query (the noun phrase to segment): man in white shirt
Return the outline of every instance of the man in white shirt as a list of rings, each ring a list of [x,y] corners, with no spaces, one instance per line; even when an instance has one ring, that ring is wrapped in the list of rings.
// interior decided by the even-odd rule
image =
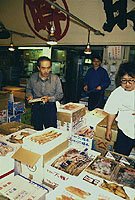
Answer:
[[[131,63],[130,62],[122,64],[121,64],[118,71],[118,76],[117,76],[120,81],[120,86],[115,89],[111,94],[106,103],[104,109],[109,115],[108,116],[107,128],[106,133],[106,138],[109,142],[110,141],[112,136],[111,127],[114,120],[116,117],[116,121],[118,121],[118,136],[115,144],[114,147],[115,152],[123,154],[128,156],[135,145],[135,63]]]

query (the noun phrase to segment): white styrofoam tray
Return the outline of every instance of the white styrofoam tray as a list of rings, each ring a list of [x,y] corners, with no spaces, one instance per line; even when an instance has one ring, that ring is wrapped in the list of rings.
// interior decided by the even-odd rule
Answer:
[[[51,127],[46,129],[45,129],[42,131],[38,131],[34,134],[31,136],[27,136],[27,137],[23,139],[23,144],[22,146],[23,148],[39,154],[43,155],[43,154],[48,152],[57,146],[62,143],[66,140],[67,140],[67,133],[60,130],[61,129],[58,129]],[[37,142],[31,141],[30,138],[35,136],[39,136],[43,134],[44,133],[49,132],[51,131],[59,133],[63,133],[61,135],[56,138],[55,138],[52,140],[44,144],[40,144]]]

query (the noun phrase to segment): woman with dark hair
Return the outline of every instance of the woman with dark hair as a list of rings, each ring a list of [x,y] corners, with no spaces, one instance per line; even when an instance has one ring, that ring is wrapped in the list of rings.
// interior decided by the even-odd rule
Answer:
[[[135,145],[135,63],[133,63],[127,62],[120,65],[117,75],[117,79],[118,83],[120,80],[120,86],[119,86],[112,92],[105,105],[104,109],[108,114],[108,118],[106,134],[106,139],[110,141],[112,136],[111,127],[114,120],[116,117],[116,121],[118,121],[118,134],[116,142],[114,146],[114,148],[115,152],[123,154],[128,156]]]

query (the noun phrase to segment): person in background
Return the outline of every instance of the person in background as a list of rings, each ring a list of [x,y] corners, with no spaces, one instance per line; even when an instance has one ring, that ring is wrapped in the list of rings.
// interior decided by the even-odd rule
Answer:
[[[61,82],[58,76],[53,74],[51,74],[51,61],[48,57],[42,56],[37,61],[37,66],[38,72],[33,73],[30,78],[27,84],[26,91],[26,97],[28,101],[33,99],[40,98],[42,97],[43,101],[34,103],[34,105],[32,105],[32,125],[34,126],[35,130],[43,130],[43,126],[44,124],[45,128],[52,127],[57,127],[57,116],[56,101],[60,101],[63,97],[63,92]]]
[[[90,111],[96,108],[103,108],[104,104],[104,90],[109,86],[110,82],[110,80],[108,74],[106,70],[100,66],[101,62],[101,59],[99,55],[94,55],[92,58],[92,64],[93,66],[88,70],[84,79],[84,86],[83,88],[84,90],[87,94],[89,98],[88,101],[88,108]]]
[[[105,105],[104,110],[105,111],[109,114],[108,117],[107,121],[106,138],[109,142],[110,141],[112,137],[111,127],[114,120],[116,117],[116,121],[118,121],[118,135],[114,147],[115,152],[126,155],[128,156],[135,145],[135,63],[133,63],[128,62],[120,65],[116,78],[117,76],[117,78],[118,83],[120,79],[120,86],[119,86],[112,92],[107,101]]]

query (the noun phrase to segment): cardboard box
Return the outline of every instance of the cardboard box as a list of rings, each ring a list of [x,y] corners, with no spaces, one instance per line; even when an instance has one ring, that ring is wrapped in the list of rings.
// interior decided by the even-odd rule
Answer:
[[[76,122],[71,122],[73,121],[69,122],[63,122],[65,123],[61,122],[63,121],[57,120],[57,128],[68,133],[68,138],[70,138],[72,134],[73,133],[74,133],[83,126],[85,125],[85,118],[81,117],[83,118],[78,119],[78,121]]]
[[[67,123],[76,122],[85,115],[86,111],[85,110],[85,105],[81,104],[73,103],[69,103],[64,105],[63,105],[58,109],[57,114],[57,120],[61,121],[61,125],[63,126],[64,124],[64,122],[69,122]],[[71,110],[65,109],[63,109],[67,106],[71,106],[72,105],[76,106],[77,107]]]
[[[75,132],[79,129],[85,124],[85,120],[83,116],[84,116],[86,111],[85,110],[85,105],[81,104],[73,103],[70,103],[63,105],[58,108],[57,113],[57,127],[62,130],[66,132],[68,132],[68,137],[70,138],[73,132]]]
[[[106,151],[110,150],[108,151],[113,151],[114,142],[111,141],[111,142],[108,141],[102,138],[101,138],[94,136],[93,135],[92,144],[92,150],[94,150],[100,152],[104,155],[106,152]]]
[[[121,185],[129,187],[135,190],[135,169],[134,169],[127,167],[126,167],[122,165],[120,165],[118,169],[113,175],[113,176],[112,180],[117,183]]]
[[[105,157],[112,159],[119,162],[121,164],[119,165],[127,166],[134,169],[135,167],[135,157],[134,159],[129,157],[130,156],[123,155],[115,152],[109,151],[107,151],[105,155]]]
[[[46,196],[46,200],[66,200],[83,200],[81,199],[90,200],[121,200],[123,199],[111,193],[106,190],[104,190],[91,184],[92,185],[87,184],[87,182],[85,182],[79,179],[75,179],[75,178],[70,181],[69,181],[63,185],[62,184],[55,189],[55,190],[50,193],[49,192]]]
[[[104,111],[104,110],[97,108],[91,111],[86,111],[85,120],[86,118],[86,124],[87,126],[91,126],[95,128],[93,129],[96,129],[97,124],[101,122],[108,114],[105,112]]]
[[[101,188],[105,189],[106,191],[106,188],[111,195],[112,193],[115,194],[114,200],[116,196],[116,198],[120,198],[120,200],[125,199],[130,200],[134,200],[135,194],[135,189],[130,188],[125,186],[125,183],[124,186],[120,185],[115,182],[103,180],[99,186]],[[120,178],[122,181],[124,180]],[[115,191],[114,189],[115,187]],[[127,177],[126,178],[127,180]]]
[[[8,135],[12,133],[16,132],[25,128],[29,128],[34,129],[34,127],[30,125],[25,124],[14,121],[13,122],[1,124],[0,127],[0,133],[3,135]]]
[[[21,123],[21,117],[18,113],[18,115],[12,115],[10,116],[9,114],[8,118],[8,122],[14,122],[15,121]]]
[[[23,148],[24,148],[33,152],[40,154],[46,153],[51,150],[53,149],[60,144],[67,140],[67,136],[66,133],[58,129],[51,127],[46,129],[45,129],[41,131],[36,131],[36,133],[31,136],[31,135],[27,137],[23,138]]]
[[[34,182],[31,182],[24,177],[17,175],[17,176],[9,178],[5,180],[0,183],[1,187],[1,188],[0,192],[5,196],[11,200],[45,200],[45,197],[48,192],[48,189],[43,186],[40,185]]]
[[[8,121],[8,110],[7,109],[5,110],[0,111],[0,123],[7,123]]]
[[[7,87],[3,87],[2,90],[13,92],[11,91],[20,91],[24,92],[25,90],[25,88],[24,87],[20,87],[10,86],[5,86]]]
[[[84,98],[81,98],[79,101],[80,104],[84,104],[87,111],[88,109],[88,97]]]
[[[66,148],[68,147],[68,141],[66,138],[66,137],[65,133],[63,133],[56,138],[55,138],[52,140],[45,143],[44,140],[46,137],[49,140],[50,131],[56,134],[56,131],[60,131],[57,129],[53,128],[49,128],[42,131],[37,131],[37,133],[30,136],[25,137],[23,140],[23,148],[18,149],[18,151],[16,151],[12,158],[16,160],[17,161],[16,164],[15,169],[15,173],[20,173],[26,177],[30,179],[32,179],[38,182],[42,183],[44,178],[43,173],[44,175],[44,169],[46,161],[47,162]],[[43,143],[39,143],[41,142],[37,139],[39,138],[40,139],[44,142]],[[35,142],[34,138],[35,138],[37,142]],[[32,140],[31,141],[31,136],[32,138]],[[48,137],[47,135],[48,132]]]
[[[26,128],[24,129],[23,129],[17,132],[11,134],[7,136],[5,136],[1,139],[4,143],[5,142],[16,150],[20,148],[22,146],[23,142],[23,138],[28,137],[28,136],[33,134],[36,133],[36,130],[30,129],[31,128]]]
[[[25,99],[14,97],[15,102],[19,102],[24,103],[26,102]]]
[[[98,176],[104,179],[108,180],[112,180],[112,178],[117,170],[119,165],[118,166],[118,162],[108,158],[106,158],[102,156],[98,156],[92,161],[94,162],[90,163],[90,165],[84,170],[91,174],[95,174],[93,175]]]
[[[38,154],[34,152],[27,150],[21,147],[22,148],[18,149],[12,157],[12,158],[16,160],[15,162],[15,166],[14,171],[15,169],[15,174],[21,174],[27,178],[31,180],[33,180],[39,183],[42,183],[44,180],[44,169],[46,162],[47,162],[58,154],[66,148],[68,147],[68,140],[65,140],[64,142],[55,147],[51,150],[47,152],[43,152],[42,154]]]
[[[10,91],[0,91],[0,98],[4,97],[5,98],[9,98],[10,96]]]
[[[93,151],[77,146],[75,149],[74,145],[72,145],[68,148],[66,149],[51,160],[45,165],[44,176],[44,181],[49,184],[53,186],[51,187],[56,187],[61,184],[62,185],[63,185],[69,181],[74,178],[79,178],[79,177],[83,170],[88,166],[90,162],[92,162],[99,153],[94,151]],[[69,151],[71,153],[70,158],[67,163],[66,160],[66,159],[62,161],[60,158],[60,163],[61,161],[62,162],[61,166],[62,166],[63,170],[60,170],[60,168],[53,167],[52,164],[56,162],[55,161],[61,157],[66,154],[66,156]],[[87,159],[89,157],[89,162],[87,161],[86,163],[81,160],[83,156],[82,156],[83,154],[85,158],[86,153],[88,157],[86,156]],[[69,166],[71,167],[72,171],[70,174],[69,172],[68,174],[68,169],[70,170]],[[77,164],[81,162],[85,165],[79,165]],[[74,152],[72,156],[71,151],[73,151]],[[78,153],[81,152],[80,157]],[[73,171],[73,166],[74,166],[74,170]],[[88,153],[87,154],[86,151],[87,150]],[[72,173],[74,171],[76,173]],[[81,166],[81,168],[79,167]],[[66,173],[65,171],[66,169]],[[77,166],[78,165],[78,168]]]
[[[107,124],[107,118],[108,117],[104,118],[101,122],[97,124],[95,134],[96,137],[99,137],[105,139],[105,135]],[[116,141],[117,137],[117,132],[118,126],[117,128],[117,123],[115,120],[112,125],[112,137],[111,141],[114,142]]]
[[[90,200],[91,195],[94,194],[94,188],[95,190],[94,186],[90,188],[85,182],[82,182],[82,181],[75,178],[72,178],[70,182],[69,180],[68,183],[62,184],[58,186],[55,190],[50,193],[49,192],[46,196],[46,200],[54,200],[58,199],[63,200],[61,199],[74,200],[81,200],[83,199]],[[98,187],[97,190],[98,192]],[[94,197],[93,199],[95,199]]]
[[[8,143],[2,140],[5,138],[1,139],[0,140],[0,179],[6,175],[4,174],[6,174],[10,171],[14,169],[14,163],[12,158],[11,160],[11,156],[14,154],[15,150],[14,147],[10,146],[12,145],[6,144]]]
[[[21,113],[25,113],[25,104],[21,102],[14,102],[8,101],[8,114],[11,115],[16,115]]]
[[[10,94],[11,93],[7,92],[0,91],[0,111],[3,110],[9,109],[8,108],[8,102],[10,95]]]
[[[16,98],[25,99],[26,93],[22,91],[12,91],[12,93],[15,99]]]
[[[89,147],[91,150],[92,142],[92,138],[95,133],[93,127],[90,127],[84,126],[82,127],[78,130],[78,131],[73,134],[72,133],[71,140],[71,144],[74,145],[82,145],[84,147]]]

